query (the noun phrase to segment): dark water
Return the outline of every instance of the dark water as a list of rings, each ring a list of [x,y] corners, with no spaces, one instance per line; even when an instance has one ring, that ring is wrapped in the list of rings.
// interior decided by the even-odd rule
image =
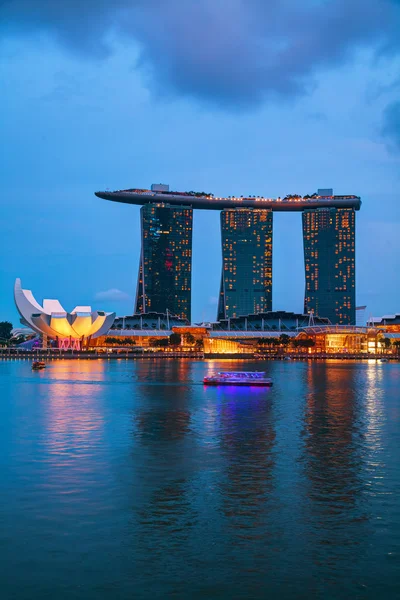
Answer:
[[[253,598],[398,598],[400,593],[400,438],[400,364],[270,362],[265,367],[276,383],[272,389],[206,388],[200,383],[205,372],[222,368],[260,369],[260,363],[159,361],[67,361],[53,362],[44,372],[31,372],[29,362],[0,362],[0,598],[13,599]]]

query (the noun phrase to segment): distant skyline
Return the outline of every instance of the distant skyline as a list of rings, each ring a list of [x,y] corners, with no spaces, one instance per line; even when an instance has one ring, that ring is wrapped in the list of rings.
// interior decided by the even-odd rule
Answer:
[[[13,286],[16,276],[39,297],[57,297],[68,310],[80,302],[121,315],[133,313],[140,248],[140,207],[120,205],[95,198],[95,190],[140,187],[162,182],[177,190],[202,190],[219,195],[248,195],[283,196],[289,193],[311,194],[319,188],[333,187],[335,194],[357,194],[364,204],[357,214],[356,276],[358,305],[367,305],[366,316],[400,312],[400,68],[400,3],[394,0],[305,2],[300,5],[289,0],[264,6],[259,0],[187,2],[150,0],[145,4],[124,0],[113,2],[62,2],[51,8],[45,0],[2,3],[1,42],[1,106],[3,139],[2,216],[2,251],[0,257],[0,320],[19,321],[13,302]],[[192,321],[216,319],[221,267],[221,244],[218,212],[194,211],[193,228]],[[274,214],[273,267],[273,309],[303,311],[304,273],[300,214]]]

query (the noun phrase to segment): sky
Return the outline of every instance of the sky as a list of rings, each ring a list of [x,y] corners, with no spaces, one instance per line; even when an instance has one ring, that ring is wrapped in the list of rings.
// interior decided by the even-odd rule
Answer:
[[[139,207],[112,203],[93,196],[97,190],[143,187],[162,182],[178,190],[204,190],[218,196],[245,195],[284,196],[289,193],[312,194],[319,188],[333,187],[335,194],[356,194],[362,197],[362,208],[357,214],[356,269],[357,305],[367,305],[366,316],[400,313],[400,17],[400,0],[216,0],[49,0],[2,0],[0,7],[0,50],[1,188],[0,319],[19,323],[13,300],[13,285],[16,277],[39,298],[58,298],[68,311],[78,304],[126,315],[133,312],[140,247]],[[195,322],[216,319],[221,263],[219,212],[198,210],[194,215],[192,303],[192,318]],[[273,310],[303,311],[304,271],[300,213],[274,213],[273,279]]]

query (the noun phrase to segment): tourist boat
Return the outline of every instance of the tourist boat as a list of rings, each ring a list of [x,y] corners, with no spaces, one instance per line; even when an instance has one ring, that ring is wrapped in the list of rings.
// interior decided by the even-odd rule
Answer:
[[[220,386],[221,385],[248,386],[258,386],[263,387],[272,386],[272,380],[266,376],[265,372],[250,371],[252,372],[220,372],[214,375],[204,377],[203,382],[206,385]]]
[[[34,361],[32,364],[32,370],[38,370],[46,368],[46,366],[45,362],[41,361]]]

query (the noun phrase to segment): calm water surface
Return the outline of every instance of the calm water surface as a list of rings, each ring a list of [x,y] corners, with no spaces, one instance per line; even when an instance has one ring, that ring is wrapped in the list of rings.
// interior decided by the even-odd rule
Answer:
[[[200,384],[205,373],[220,369],[260,369],[260,362],[120,361],[55,361],[43,372],[31,372],[29,361],[0,362],[0,462],[1,466],[0,523],[0,587],[2,600],[42,599],[224,598],[369,598],[400,598],[400,472],[399,449],[400,413],[400,364],[382,363],[324,363],[270,362],[264,367],[276,383],[272,389],[207,388]]]

